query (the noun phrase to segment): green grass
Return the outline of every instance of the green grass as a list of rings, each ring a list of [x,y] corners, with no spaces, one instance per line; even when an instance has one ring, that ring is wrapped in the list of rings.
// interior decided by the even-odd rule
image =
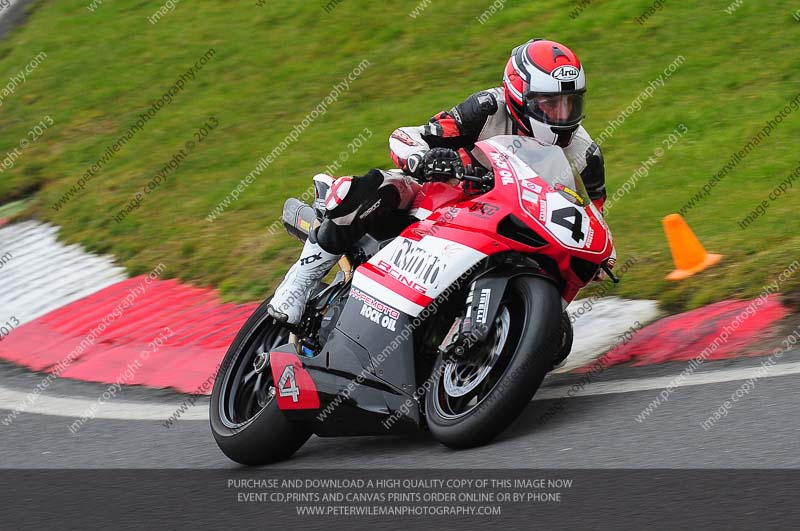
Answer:
[[[788,118],[686,217],[708,250],[726,255],[721,265],[678,284],[663,279],[673,266],[661,226],[662,217],[679,209],[718,169],[797,93],[800,83],[799,23],[792,19],[793,2],[745,3],[731,16],[722,11],[730,2],[670,2],[641,27],[634,21],[652,1],[594,3],[573,20],[568,16],[577,2],[509,2],[483,26],[476,19],[491,1],[433,2],[414,20],[407,15],[418,2],[381,4],[360,0],[344,0],[329,14],[322,8],[327,2],[268,3],[183,2],[154,26],[146,20],[161,4],[152,2],[106,2],[90,13],[87,0],[39,1],[26,24],[0,42],[0,87],[43,49],[48,57],[0,107],[0,146],[14,146],[47,114],[56,122],[0,176],[0,203],[32,195],[23,214],[62,225],[61,236],[95,251],[112,253],[134,274],[161,262],[184,280],[218,286],[230,300],[257,300],[276,284],[299,248],[285,233],[269,234],[266,229],[279,216],[284,197],[307,190],[312,175],[337,159],[349,141],[369,126],[374,136],[340,168],[342,173],[360,173],[373,166],[390,167],[386,138],[396,126],[419,124],[479,89],[498,85],[510,48],[536,35],[566,42],[580,54],[589,75],[589,115],[584,125],[595,136],[680,54],[686,60],[676,73],[603,144],[610,194],[619,188],[680,122],[690,130],[608,214],[621,258],[634,254],[640,259],[616,292],[631,298],[659,298],[667,309],[678,310],[725,298],[753,296],[800,253],[795,190],[777,201],[746,231],[736,223],[796,166],[800,110]],[[86,191],[57,213],[50,208],[129,125],[210,47],[218,52],[199,74],[87,185]],[[364,58],[371,65],[213,224],[205,217],[339,82]],[[120,224],[111,218],[212,115],[221,123],[155,194]],[[798,287],[800,280],[792,279],[783,289]]]
[[[26,201],[21,200],[19,201],[14,201],[0,206],[0,219],[12,217],[17,215],[25,211],[26,205]]]

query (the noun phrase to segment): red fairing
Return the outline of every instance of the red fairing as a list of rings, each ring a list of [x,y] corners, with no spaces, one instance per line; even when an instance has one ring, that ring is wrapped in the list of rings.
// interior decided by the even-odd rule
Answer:
[[[365,276],[381,284],[391,288],[394,293],[423,307],[427,307],[434,299],[427,295],[425,287],[409,278],[399,277],[390,262],[383,260],[378,260],[376,264],[366,263],[359,267],[359,272]]]
[[[415,197],[411,209],[423,209],[432,212],[445,205],[452,204],[465,199],[466,197],[460,185],[454,185],[442,182],[428,182],[423,184],[420,191]]]
[[[473,164],[472,159],[470,155],[467,150],[461,148],[457,151],[465,168],[468,166]]]
[[[270,363],[275,387],[277,404],[281,410],[318,409],[320,405],[320,401],[316,387],[309,373],[305,370],[299,357],[295,354],[284,352],[270,352]]]

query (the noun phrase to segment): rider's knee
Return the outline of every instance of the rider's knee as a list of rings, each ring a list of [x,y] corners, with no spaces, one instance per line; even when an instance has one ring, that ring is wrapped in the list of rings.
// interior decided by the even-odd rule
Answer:
[[[356,228],[348,225],[339,225],[335,223],[330,219],[326,219],[322,221],[321,225],[310,233],[309,238],[313,237],[316,242],[325,251],[332,254],[343,254],[352,248],[353,244],[363,235],[356,234]]]

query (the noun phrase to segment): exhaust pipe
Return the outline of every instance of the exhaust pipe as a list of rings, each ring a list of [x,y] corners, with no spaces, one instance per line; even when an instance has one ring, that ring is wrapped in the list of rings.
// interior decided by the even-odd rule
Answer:
[[[318,219],[314,208],[296,198],[288,198],[284,205],[282,218],[284,226],[288,233],[300,241],[305,242],[308,237],[309,232],[321,223]]]

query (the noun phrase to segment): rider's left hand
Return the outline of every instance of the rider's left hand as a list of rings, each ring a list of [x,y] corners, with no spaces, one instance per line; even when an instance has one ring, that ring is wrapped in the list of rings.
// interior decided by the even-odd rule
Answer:
[[[412,155],[413,159],[409,158],[408,164],[411,174],[421,182],[436,181],[447,181],[453,178],[459,178],[463,176],[465,171],[461,158],[456,151],[448,148],[433,148],[421,155]]]

